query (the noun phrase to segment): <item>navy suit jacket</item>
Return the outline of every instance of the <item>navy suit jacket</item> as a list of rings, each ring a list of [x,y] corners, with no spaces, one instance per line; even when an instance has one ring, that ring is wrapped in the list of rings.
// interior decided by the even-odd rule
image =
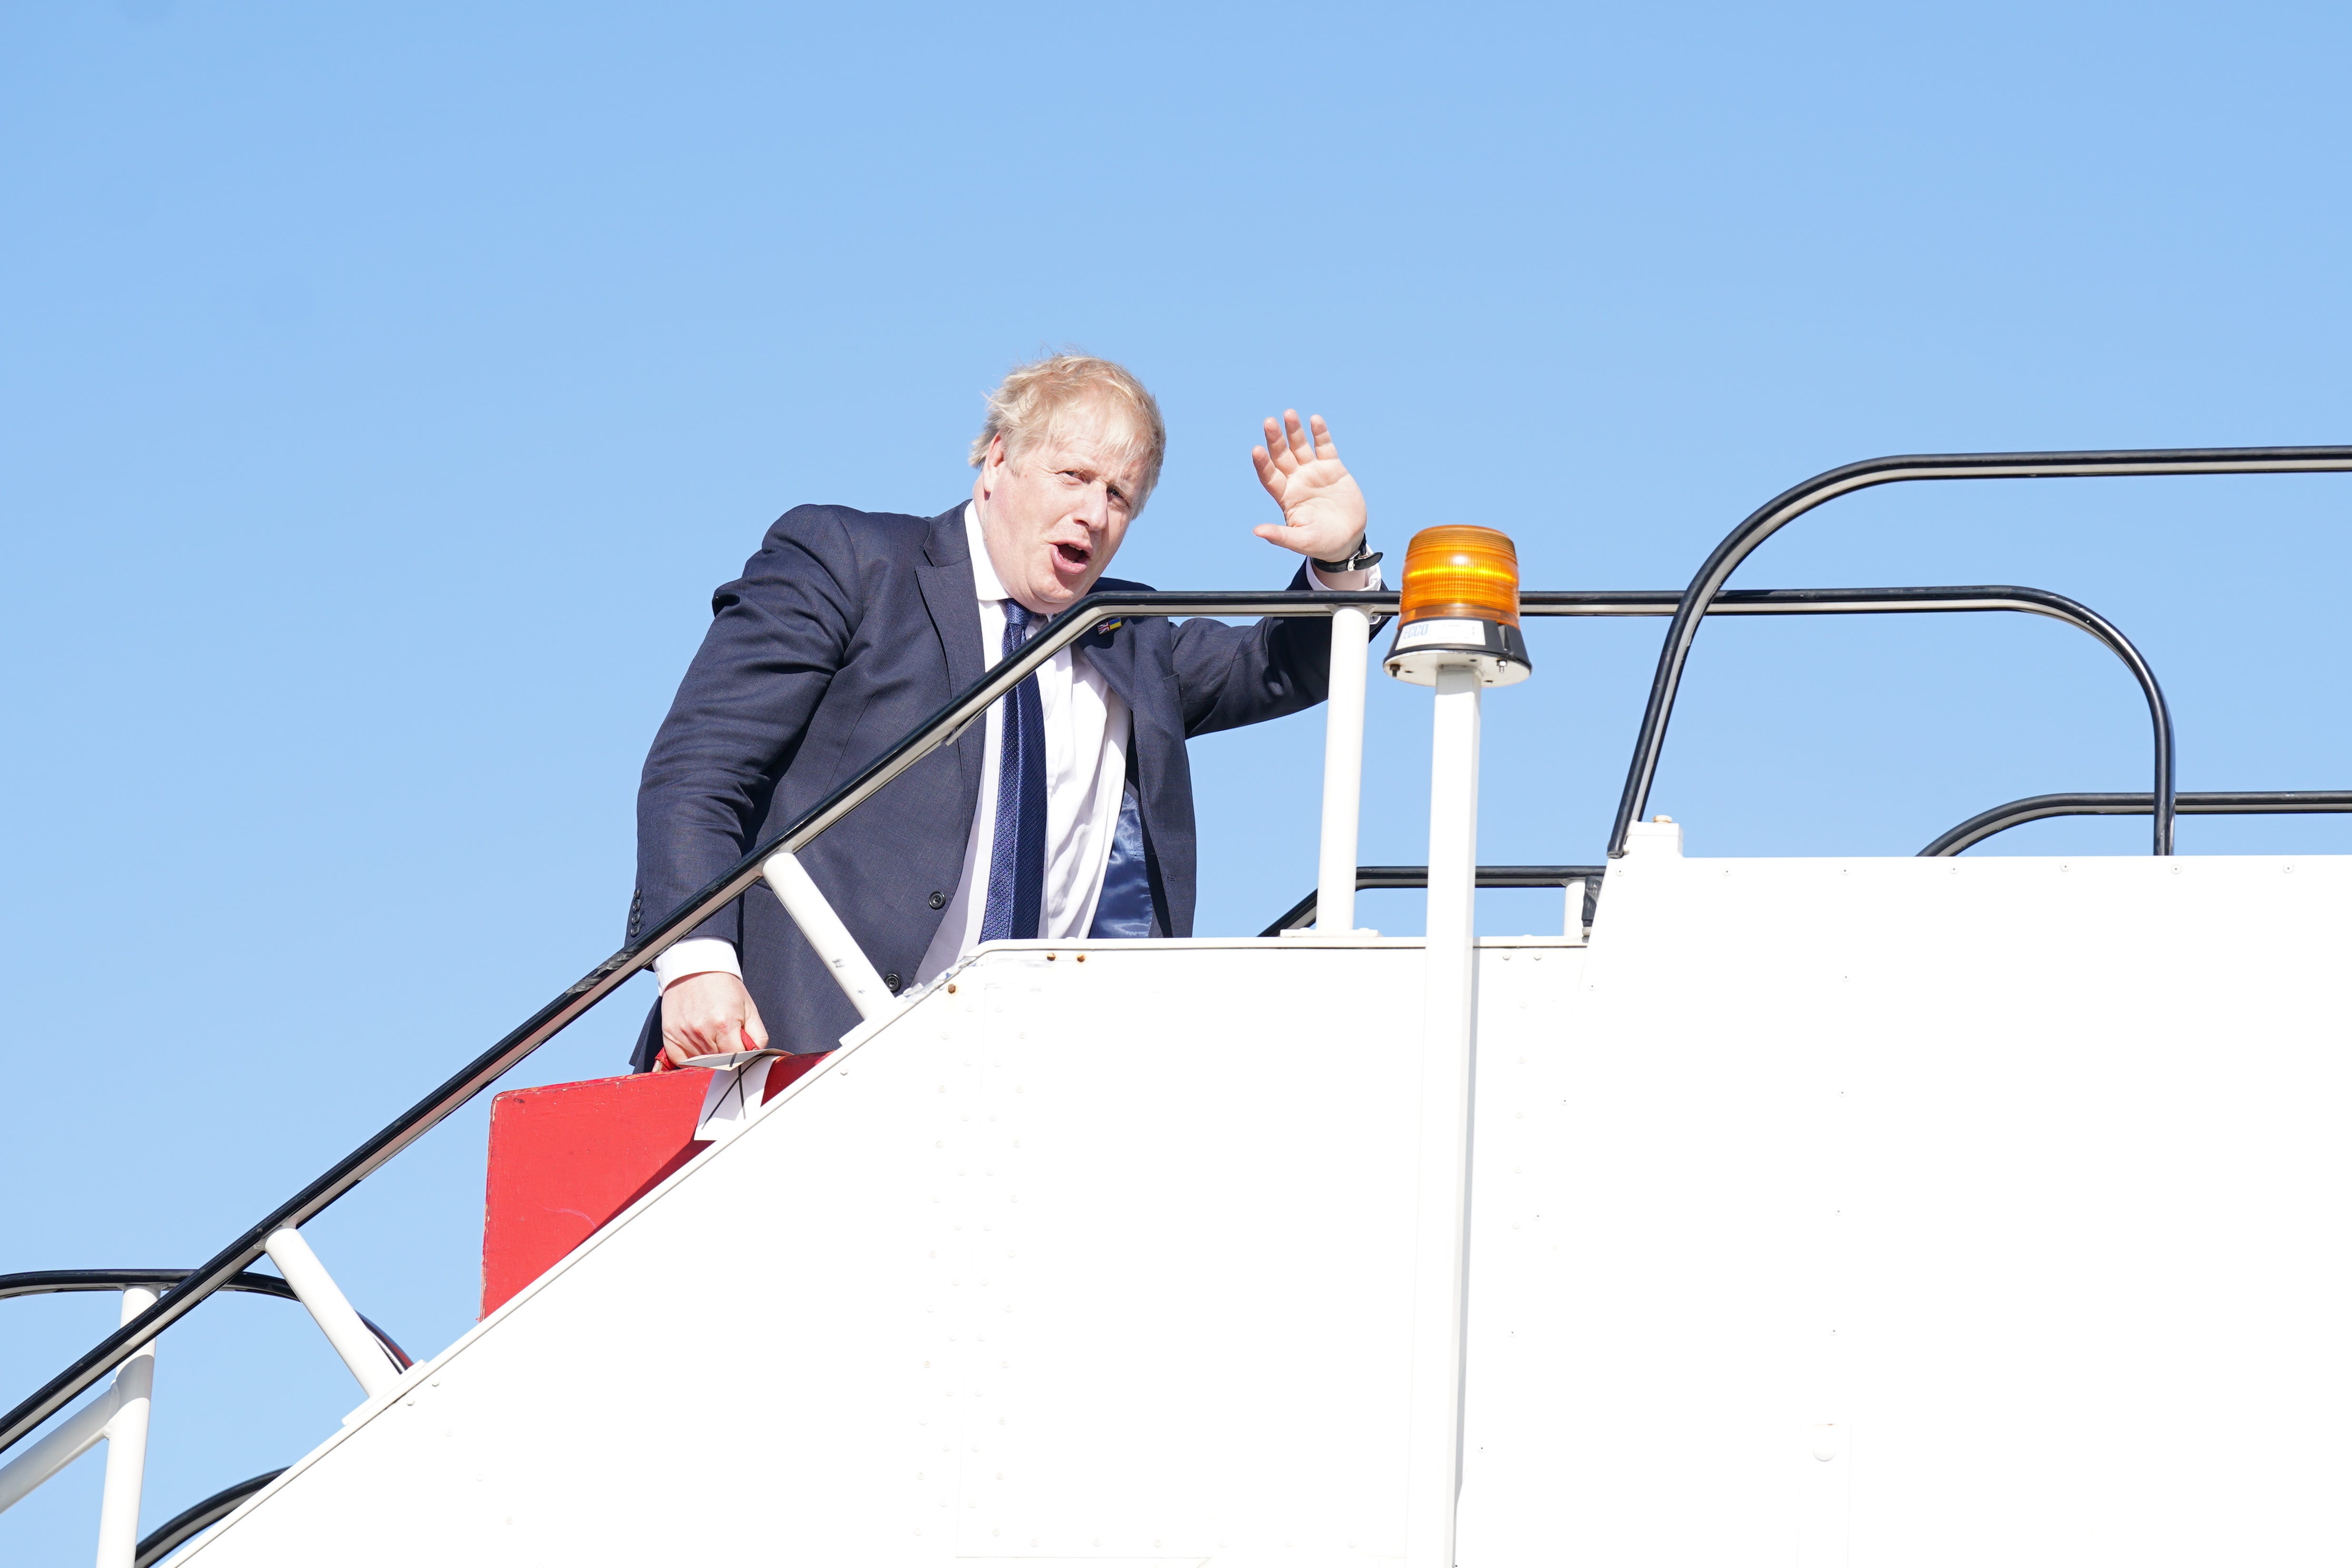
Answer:
[[[638,869],[628,941],[810,809],[983,675],[982,637],[961,503],[933,518],[803,505],[777,520],[740,578],[714,593],[714,620],[647,754],[638,800]],[[1305,616],[1236,626],[1205,619],[1135,618],[1085,641],[1089,659],[1134,715],[1130,752],[1159,920],[1167,935],[1192,934],[1197,850],[1186,738],[1297,712],[1323,700],[1328,680],[1329,619]],[[983,766],[984,727],[977,724],[901,774],[802,852],[803,862],[892,990],[910,983],[960,879]],[[858,1021],[856,1012],[772,893],[761,885],[690,933],[732,941],[773,1046],[798,1052],[827,1051]],[[646,1071],[659,1046],[658,1004],[640,1037],[635,1065]],[[1103,578],[1102,590],[1143,590],[1142,584]],[[1290,587],[1308,587],[1303,563]]]

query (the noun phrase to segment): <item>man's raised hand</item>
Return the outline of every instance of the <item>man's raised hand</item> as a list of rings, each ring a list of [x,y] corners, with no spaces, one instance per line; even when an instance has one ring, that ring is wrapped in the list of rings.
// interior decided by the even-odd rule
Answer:
[[[1280,423],[1269,416],[1265,422],[1265,445],[1252,448],[1253,461],[1262,484],[1283,510],[1284,523],[1261,525],[1253,531],[1259,537],[1313,559],[1337,560],[1349,553],[1365,530],[1367,510],[1364,496],[1339,456],[1325,421],[1318,415],[1304,428],[1296,410],[1286,410]]]

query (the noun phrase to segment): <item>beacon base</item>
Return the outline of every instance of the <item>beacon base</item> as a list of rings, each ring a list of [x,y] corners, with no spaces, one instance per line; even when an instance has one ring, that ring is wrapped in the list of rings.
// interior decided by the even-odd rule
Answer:
[[[1525,679],[1532,671],[1532,662],[1518,626],[1471,618],[1429,618],[1402,626],[1383,666],[1391,676],[1415,685],[1434,686],[1437,670],[1442,665],[1469,663],[1477,668],[1484,685],[1502,687]]]

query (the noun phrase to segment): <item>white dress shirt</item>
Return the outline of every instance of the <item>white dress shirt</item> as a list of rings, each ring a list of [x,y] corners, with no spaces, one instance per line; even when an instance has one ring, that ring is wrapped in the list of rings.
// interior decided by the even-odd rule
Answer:
[[[1125,700],[1108,688],[1081,648],[1064,647],[1036,671],[1045,740],[1047,808],[1044,894],[1039,937],[1060,941],[1082,938],[1090,931],[1122,803],[1132,717]],[[986,906],[1005,706],[1001,700],[987,710],[981,780],[960,881],[909,985],[929,983],[975,949]],[[1007,595],[990,558],[974,503],[967,503],[963,517],[981,623],[982,663],[992,667],[1002,658]],[[655,961],[655,973],[661,988],[695,973],[741,973],[734,945],[721,939],[692,939],[676,943]],[[1308,579],[1316,587],[1332,587],[1310,563]],[[1381,579],[1376,565],[1364,586],[1377,590]]]
[[[1045,736],[1047,815],[1040,937],[1055,941],[1081,937],[1090,931],[1122,802],[1131,717],[1126,701],[1110,690],[1082,648],[1064,647],[1036,671]],[[977,946],[987,899],[1006,705],[1000,700],[989,709],[982,778],[961,878],[929,948],[916,970],[915,983],[928,983]],[[987,663],[993,666],[1003,656],[1008,596],[988,554],[974,504],[967,503],[964,518]]]

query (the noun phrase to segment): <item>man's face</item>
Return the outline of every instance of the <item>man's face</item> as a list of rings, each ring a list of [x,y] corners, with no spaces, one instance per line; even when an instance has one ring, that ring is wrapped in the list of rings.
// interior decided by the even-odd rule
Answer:
[[[982,466],[974,493],[991,562],[1009,594],[1032,612],[1051,615],[1086,595],[1108,566],[1126,533],[1145,469],[1142,457],[1120,458],[1098,417],[1076,422],[1070,433],[1039,441],[1013,462],[1000,437]]]

